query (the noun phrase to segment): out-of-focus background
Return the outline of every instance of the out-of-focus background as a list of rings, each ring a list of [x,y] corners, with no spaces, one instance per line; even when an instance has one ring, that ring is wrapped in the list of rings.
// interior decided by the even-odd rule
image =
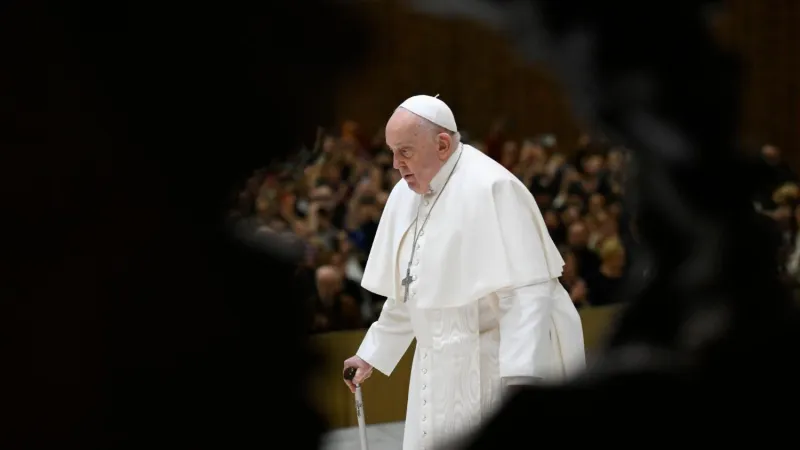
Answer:
[[[399,179],[383,139],[383,125],[399,102],[414,94],[438,94],[453,110],[466,142],[482,150],[514,173],[529,187],[566,262],[562,280],[583,317],[588,351],[598,344],[617,306],[615,291],[627,273],[625,246],[635,235],[621,201],[630,149],[615,147],[571,117],[569,104],[556,80],[545,70],[522,60],[502,36],[470,20],[449,20],[415,13],[396,0],[361,2],[361,8],[377,32],[369,65],[342,82],[337,90],[336,123],[322,124],[321,155],[310,162],[299,153],[296,160],[258,169],[239,186],[230,217],[256,233],[290,234],[305,241],[306,261],[301,274],[314,289],[308,301],[314,305],[314,318],[306,326],[327,365],[314,380],[318,406],[334,429],[356,425],[352,397],[341,382],[341,362],[355,351],[366,328],[377,318],[384,299],[360,289],[360,281],[387,195]],[[726,12],[715,17],[715,30],[721,43],[742,56],[747,74],[741,87],[744,100],[740,147],[758,162],[759,176],[769,180],[753,201],[753,207],[774,220],[775,236],[783,241],[778,265],[787,285],[796,286],[800,280],[800,194],[797,172],[800,162],[800,45],[800,1],[757,2],[730,0]],[[374,424],[400,421],[404,418],[411,350],[390,379],[378,373],[364,386],[367,421]]]

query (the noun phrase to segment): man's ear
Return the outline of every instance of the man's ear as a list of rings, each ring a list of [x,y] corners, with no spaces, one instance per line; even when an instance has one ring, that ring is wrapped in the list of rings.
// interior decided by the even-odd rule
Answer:
[[[452,140],[450,136],[446,133],[440,133],[437,137],[438,152],[440,157],[444,157],[452,144]]]

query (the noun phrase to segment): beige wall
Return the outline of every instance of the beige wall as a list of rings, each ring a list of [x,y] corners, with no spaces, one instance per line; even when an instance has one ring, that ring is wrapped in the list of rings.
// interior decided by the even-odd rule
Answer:
[[[495,118],[505,116],[512,120],[510,130],[518,137],[546,132],[555,132],[568,151],[577,136],[578,128],[565,97],[557,82],[544,69],[524,63],[498,34],[467,20],[451,21],[411,13],[396,0],[370,0],[360,7],[374,30],[373,47],[368,66],[355,72],[340,85],[336,107],[338,120],[355,119],[372,131],[383,125],[393,109],[405,98],[416,93],[438,94],[453,107],[461,127],[482,138]],[[728,0],[730,14],[718,21],[716,28],[720,36],[734,51],[740,51],[748,70],[748,76],[743,82],[744,103],[742,130],[743,137],[752,142],[770,140],[794,153],[790,159],[800,163],[800,25],[800,0],[773,0],[766,2],[747,0]]]
[[[374,53],[368,58],[369,66],[352,74],[341,86],[337,104],[338,120],[351,119],[361,122],[366,129],[374,131],[385,123],[394,108],[406,98],[416,94],[440,95],[453,109],[460,127],[478,136],[485,135],[495,118],[503,116],[511,119],[510,130],[521,136],[553,131],[563,139],[577,139],[577,129],[562,91],[552,77],[542,70],[523,63],[503,38],[479,25],[463,20],[451,21],[412,13],[390,0],[364,2],[363,10],[375,32]]]

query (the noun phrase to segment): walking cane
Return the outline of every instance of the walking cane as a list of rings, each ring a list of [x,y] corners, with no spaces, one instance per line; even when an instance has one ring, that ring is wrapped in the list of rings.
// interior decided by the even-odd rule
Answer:
[[[359,384],[355,384],[356,389],[355,394],[356,411],[358,423],[361,446],[361,450],[368,450],[368,446],[366,432],[366,427],[364,415],[362,391]],[[344,372],[344,376],[345,380],[351,381],[354,379],[357,369],[354,367],[347,367]]]

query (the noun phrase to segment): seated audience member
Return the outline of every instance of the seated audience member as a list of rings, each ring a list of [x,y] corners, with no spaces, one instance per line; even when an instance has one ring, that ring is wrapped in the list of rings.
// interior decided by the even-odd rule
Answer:
[[[588,293],[586,283],[578,274],[578,266],[576,257],[570,250],[561,252],[565,263],[560,281],[569,294],[574,304],[579,308],[584,306],[588,306]]]
[[[554,210],[550,209],[543,210],[543,217],[548,231],[554,242],[558,244],[564,241],[566,233],[558,213]]]
[[[611,238],[604,241],[598,250],[601,263],[598,271],[593,276],[586,279],[588,290],[588,300],[590,305],[595,306],[601,306],[610,304],[616,302],[615,295],[622,282],[625,265],[625,250],[618,238]]]
[[[570,249],[574,254],[577,260],[579,269],[579,274],[583,279],[587,280],[595,276],[600,266],[600,260],[595,252],[589,246],[590,231],[585,222],[579,220],[570,224],[567,233],[567,243]]]
[[[595,250],[599,249],[605,240],[618,237],[619,227],[617,219],[613,217],[605,211],[600,211],[592,217],[593,221],[593,227],[589,241],[589,247]]]
[[[335,331],[361,328],[363,324],[357,300],[350,295],[344,292],[344,276],[335,266],[325,265],[318,268],[316,272],[316,296],[314,304],[315,312],[312,327],[313,332]]]

